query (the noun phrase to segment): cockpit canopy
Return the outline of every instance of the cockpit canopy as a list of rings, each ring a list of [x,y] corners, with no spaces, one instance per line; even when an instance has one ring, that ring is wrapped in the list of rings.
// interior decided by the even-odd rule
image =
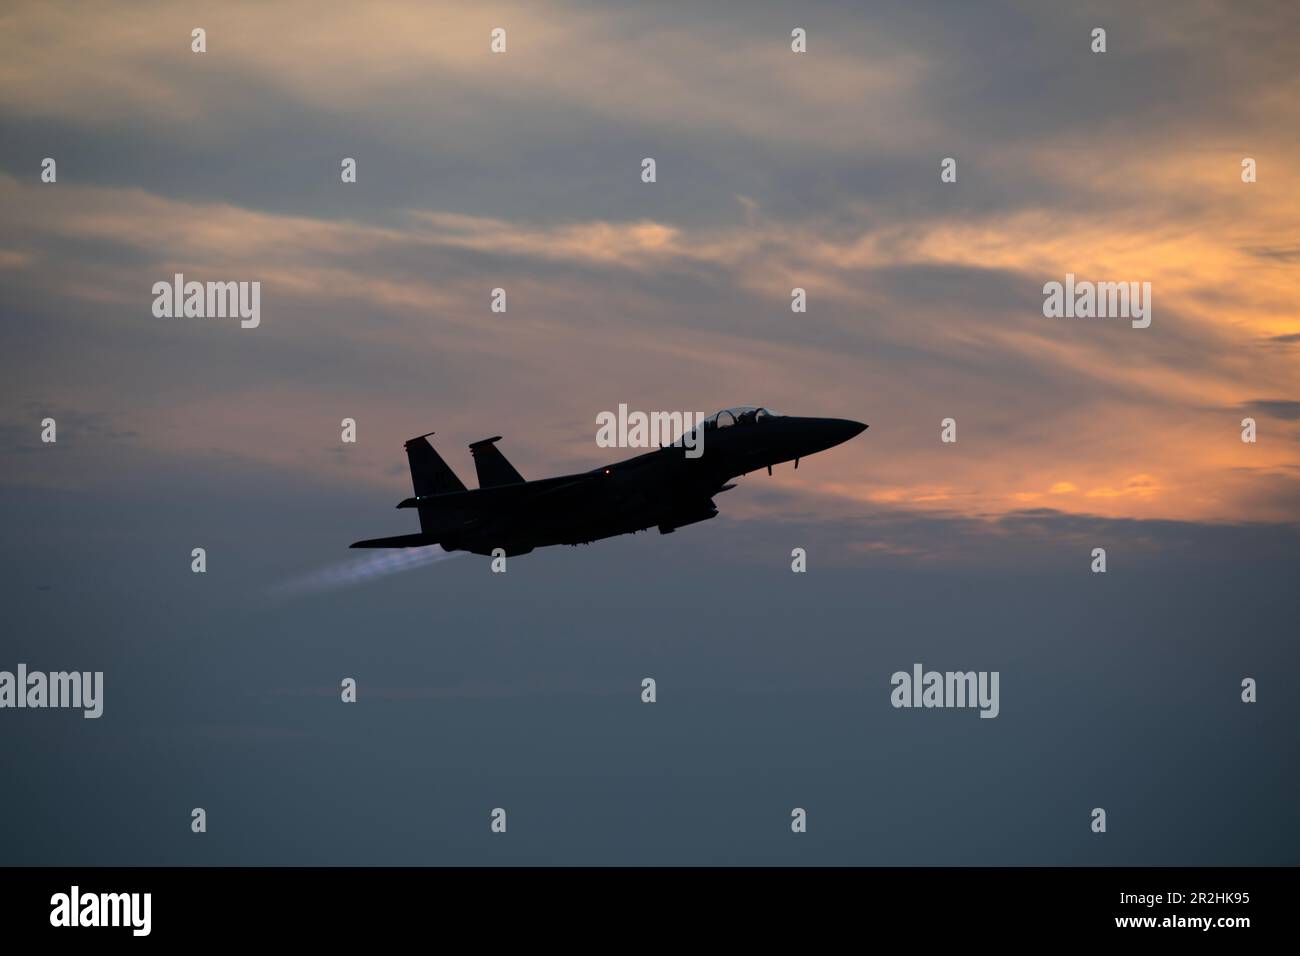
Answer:
[[[773,417],[780,417],[779,413],[775,412],[763,407],[749,406],[737,406],[730,408],[724,409],[705,419],[704,424],[706,431],[711,429],[758,423]]]
[[[752,426],[782,415],[763,407],[745,405],[724,409],[703,420],[702,428],[707,433],[720,428],[728,428],[738,426]],[[681,436],[673,444],[681,447],[685,436]],[[694,435],[694,428],[685,434]]]

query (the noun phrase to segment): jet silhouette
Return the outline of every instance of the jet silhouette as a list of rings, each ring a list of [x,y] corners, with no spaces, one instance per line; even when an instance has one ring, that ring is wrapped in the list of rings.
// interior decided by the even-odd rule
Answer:
[[[587,472],[526,482],[495,446],[500,436],[470,443],[480,488],[469,491],[429,443],[429,433],[405,442],[415,494],[396,507],[417,509],[421,533],[357,541],[351,548],[404,548],[439,544],[444,550],[489,555],[500,548],[509,556],[525,554],[538,547],[560,544],[576,545],[656,527],[664,534],[718,515],[712,497],[735,487],[731,479],[762,468],[800,459],[847,441],[869,427],[853,420],[783,416],[751,405],[718,411],[703,422],[704,436],[684,436],[668,446]],[[687,449],[702,439],[702,454],[688,458]]]

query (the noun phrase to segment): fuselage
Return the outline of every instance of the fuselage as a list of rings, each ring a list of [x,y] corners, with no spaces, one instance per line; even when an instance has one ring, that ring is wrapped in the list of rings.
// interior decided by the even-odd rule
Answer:
[[[445,549],[491,554],[501,549],[508,555],[524,554],[538,547],[560,544],[576,545],[656,527],[663,533],[717,516],[713,496],[732,487],[730,480],[750,472],[806,457],[851,439],[868,426],[852,420],[779,416],[758,411],[720,412],[705,423],[701,443],[689,453],[683,441],[588,471],[535,481],[521,481],[407,499],[398,506],[419,509],[422,535],[403,536],[404,544],[386,544],[400,539],[378,539],[355,546],[407,546],[437,543]]]

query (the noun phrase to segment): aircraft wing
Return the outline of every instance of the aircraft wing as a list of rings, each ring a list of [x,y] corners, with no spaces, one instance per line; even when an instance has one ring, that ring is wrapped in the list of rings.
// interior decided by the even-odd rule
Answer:
[[[595,483],[601,476],[597,473],[565,476],[507,485],[499,485],[419,499],[409,497],[398,504],[397,508],[414,508],[423,503],[453,505],[468,508],[490,508],[507,507],[520,503],[528,503]]]

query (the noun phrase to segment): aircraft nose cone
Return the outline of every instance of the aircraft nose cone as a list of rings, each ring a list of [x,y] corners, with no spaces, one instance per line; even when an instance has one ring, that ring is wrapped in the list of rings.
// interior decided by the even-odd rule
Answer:
[[[867,429],[868,425],[854,420],[838,419],[831,419],[827,421],[826,431],[832,445],[840,444],[851,439]]]

